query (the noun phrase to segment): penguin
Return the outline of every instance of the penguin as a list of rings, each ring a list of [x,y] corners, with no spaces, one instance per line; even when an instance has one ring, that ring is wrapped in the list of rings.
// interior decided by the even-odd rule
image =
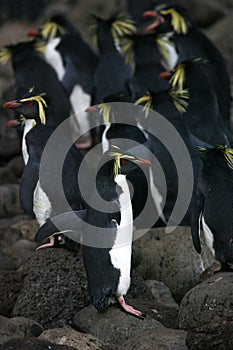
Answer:
[[[195,198],[192,210],[191,232],[194,245],[197,252],[201,253],[200,233],[201,229],[203,230],[205,241],[216,259],[221,262],[223,268],[228,267],[233,268],[233,232],[232,228],[233,212],[233,203],[232,199],[233,187],[233,150],[230,146],[220,145],[210,148],[199,147],[200,153],[203,160],[203,168],[199,177],[197,187],[195,193]]]
[[[154,16],[155,18],[155,29],[156,33],[163,33],[174,32],[173,40],[178,57],[177,64],[183,61],[188,61],[197,58],[201,58],[207,60],[206,70],[211,84],[216,94],[221,115],[226,126],[229,128],[231,95],[230,92],[230,80],[226,65],[222,55],[216,47],[195,24],[189,17],[186,11],[180,6],[170,3],[166,3],[160,2],[156,7],[154,11],[145,12],[144,15],[149,17]],[[159,26],[157,19],[158,15],[163,17],[163,22],[162,20]],[[150,26],[147,32],[153,30],[153,26]]]
[[[7,61],[11,61],[15,82],[15,97],[18,99],[30,88],[36,87],[37,89],[46,93],[50,99],[50,107],[53,111],[54,124],[57,126],[70,116],[70,105],[68,97],[62,85],[57,78],[56,74],[49,64],[48,64],[40,57],[39,52],[43,51],[43,46],[39,45],[35,40],[30,41],[23,41],[13,45],[7,45],[2,51],[2,56],[9,56]]]
[[[58,14],[51,17],[49,21],[45,22],[39,31],[30,31],[28,35],[40,35],[46,41],[45,58],[48,63],[56,70],[59,79],[64,86],[69,96],[72,107],[77,119],[77,123],[73,126],[78,134],[82,135],[85,129],[89,129],[90,127],[87,113],[83,111],[90,105],[93,87],[93,76],[95,68],[98,62],[98,57],[88,44],[83,40],[80,34],[68,19],[62,14]],[[87,132],[86,136],[82,137],[87,141],[83,142],[79,141],[77,144],[79,148],[85,148],[90,146],[90,132]]]
[[[143,318],[142,312],[127,304],[124,297],[130,285],[131,253],[132,245],[133,225],[132,208],[129,188],[126,179],[126,175],[133,169],[138,166],[147,167],[151,165],[150,161],[136,157],[128,152],[122,152],[118,147],[114,147],[111,151],[106,152],[100,162],[96,178],[96,191],[93,191],[87,209],[83,211],[67,213],[62,214],[47,221],[37,232],[36,239],[40,241],[49,236],[62,230],[66,236],[74,240],[79,240],[81,230],[83,245],[83,257],[86,270],[91,301],[98,311],[101,312],[107,309],[111,302],[112,298],[115,298],[122,308],[128,313],[138,317]],[[105,205],[101,205],[101,211],[99,208],[100,197],[105,201]]]
[[[25,137],[27,150],[29,157],[21,178],[20,187],[20,202],[25,212],[35,216],[40,226],[44,224],[48,217],[64,212],[70,207],[74,210],[79,210],[83,206],[77,179],[79,168],[83,158],[79,150],[73,144],[68,151],[64,159],[64,164],[60,164],[63,150],[69,139],[69,133],[67,136],[65,128],[60,131],[53,125],[52,111],[49,107],[50,101],[45,93],[38,94],[35,90],[29,90],[21,99],[8,102],[3,105],[4,107],[18,112],[25,117],[19,117],[18,122],[23,123],[25,119],[30,120],[34,120],[34,125]],[[51,167],[49,169],[41,166],[41,160],[47,143],[55,131],[59,137],[59,143],[56,147],[56,155],[47,152],[45,156],[49,157]],[[62,180],[62,190],[58,192],[58,183],[53,175],[59,165],[62,167]],[[53,246],[54,241],[53,237],[49,243],[38,248]]]
[[[146,130],[149,130],[148,137],[151,150],[161,167],[165,176],[167,193],[164,192],[164,179],[158,175],[158,164],[154,161],[151,168],[150,185],[150,190],[156,193],[153,197],[156,207],[161,219],[158,223],[162,226],[183,225],[190,226],[191,214],[191,203],[187,205],[187,209],[182,218],[178,217],[177,213],[173,213],[180,186],[178,170],[187,175],[183,177],[183,189],[187,187],[187,192],[193,186],[193,190],[196,188],[197,181],[202,165],[200,158],[196,157],[196,153],[195,143],[199,139],[194,139],[189,130],[182,120],[181,115],[188,106],[188,98],[187,91],[183,90],[181,93],[177,89],[172,88],[158,92],[149,92],[135,103],[138,104],[144,104],[144,110],[137,114],[141,124]],[[184,144],[180,150],[174,140],[178,137],[172,134],[169,128],[169,132],[165,129],[161,127],[160,117],[164,118],[175,128],[175,133],[178,132],[180,138]],[[183,161],[184,155],[183,146],[188,150],[190,161],[189,168],[184,168]],[[154,135],[161,135],[162,139],[167,141],[166,145]],[[175,163],[172,155],[174,150],[176,154],[176,159],[179,164]],[[158,116],[154,113],[150,113],[150,109],[160,114]],[[194,178],[193,185],[190,183],[192,178]],[[203,146],[208,144],[202,142]],[[178,164],[181,169],[177,169]]]
[[[219,107],[217,97],[209,80],[206,70],[207,61],[200,59],[192,59],[194,60],[185,61],[177,65],[167,76],[170,80],[171,85],[175,88],[179,89],[182,91],[187,90],[189,94],[189,97],[187,109],[180,115],[189,129],[192,135],[205,142],[210,145],[223,144],[227,145],[232,142],[232,137],[228,129],[223,122],[223,121]],[[160,75],[166,76],[166,71]]]

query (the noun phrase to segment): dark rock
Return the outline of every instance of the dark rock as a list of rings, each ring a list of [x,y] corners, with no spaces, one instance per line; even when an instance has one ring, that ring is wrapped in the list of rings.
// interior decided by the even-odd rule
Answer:
[[[6,270],[4,271],[12,271],[16,270],[16,264],[15,260],[5,255],[0,251],[0,270],[2,271]]]
[[[25,167],[22,155],[20,155],[18,156],[13,158],[7,163],[8,167],[14,175],[18,178],[20,178]]]
[[[1,315],[0,316],[0,329],[9,319],[9,318],[5,316]]]
[[[17,268],[21,266],[22,264],[28,260],[28,258],[32,256],[34,252],[36,247],[36,243],[35,242],[31,242],[27,240],[22,239],[17,241],[10,247],[4,249],[4,253],[8,255],[10,257],[14,259],[16,264]]]
[[[43,331],[43,327],[38,323],[31,319],[26,318],[22,317],[15,317],[17,318],[12,318],[7,321],[0,329],[0,345],[1,345],[9,341],[9,340],[17,338],[18,339],[22,339],[28,337],[38,337]]]
[[[22,220],[20,220],[11,226],[14,229],[18,230],[20,233],[22,238],[30,241],[34,241],[34,238],[39,228],[39,225],[36,219],[27,218],[27,219],[22,218]]]
[[[189,330],[194,328],[204,326],[202,325],[207,324],[216,316],[221,316],[226,310],[233,311],[233,273],[229,272],[221,272],[217,273],[206,281],[196,286],[187,293],[183,299],[180,306],[179,315],[179,324],[181,329]]]
[[[29,338],[25,339],[17,339],[11,340],[4,344],[5,345],[0,346],[0,350],[48,350],[46,349],[53,350],[76,350],[72,347],[71,347],[64,345],[56,345],[46,341],[40,340],[36,338]]]
[[[143,332],[131,338],[122,345],[125,350],[150,350],[154,349],[159,350],[188,350],[188,348],[185,344],[186,337],[187,333],[183,331],[166,328],[158,329]]]
[[[233,349],[233,311],[226,311],[220,316],[214,316],[212,320],[209,323],[194,329],[188,332],[187,337],[187,345],[190,350],[220,350]]]
[[[199,26],[203,27],[207,27],[216,22],[220,19],[227,14],[228,7],[227,4],[222,3],[217,0],[203,0],[205,1],[197,0],[189,0],[188,2],[184,0],[177,0],[176,3],[180,3],[183,7],[187,8],[188,12],[191,17],[197,24]]]
[[[10,137],[6,135],[0,138],[0,158],[4,160],[8,160],[17,155],[20,153],[20,142],[18,137]]]
[[[3,184],[15,184],[19,183],[20,178],[22,174],[24,167],[24,163],[22,157],[23,156],[17,156],[12,159],[5,165],[0,167],[0,183]]]
[[[106,348],[106,344],[105,344],[100,341],[95,337],[89,334],[85,334],[77,331],[69,327],[65,327],[61,328],[57,328],[44,331],[39,337],[39,339],[49,341],[54,344],[57,344],[71,346],[75,348],[75,349],[88,350],[105,350]]]
[[[190,228],[186,227],[178,227],[171,233],[166,233],[164,228],[154,229],[150,230],[141,238],[134,242],[133,251],[133,259],[132,261],[133,267],[145,280],[150,279],[158,280],[163,282],[167,285],[176,301],[179,302],[188,290],[190,290],[197,282],[202,272],[214,261],[212,255],[207,247],[203,246],[201,255],[197,254],[193,246],[191,237]]]
[[[23,210],[20,204],[19,195],[19,185],[13,184],[9,184],[11,185],[1,185],[0,188],[0,218],[12,217],[13,216],[18,215],[23,213]]]
[[[81,250],[79,253],[70,251],[63,248],[57,249],[52,248],[48,249],[43,249],[34,253],[34,255],[25,263],[24,272],[25,277],[23,281],[23,287],[19,296],[13,312],[14,316],[25,316],[36,320],[42,324],[45,328],[52,328],[61,326],[72,323],[73,317],[78,310],[88,304],[88,297],[86,275],[83,264]]]
[[[97,312],[93,306],[88,306],[81,310],[75,315],[74,320],[74,324],[77,329],[82,332],[89,333],[96,337],[105,343],[120,345],[128,339],[137,334],[146,331],[144,330],[158,329],[162,329],[163,325],[159,322],[152,318],[148,316],[143,319],[143,320],[131,315],[127,314],[117,307],[113,305],[108,308],[107,310],[102,313]]]
[[[0,278],[1,282],[0,287],[0,314],[6,316],[11,316],[12,311],[18,296],[22,287],[22,273],[18,272],[8,271],[0,271]]]

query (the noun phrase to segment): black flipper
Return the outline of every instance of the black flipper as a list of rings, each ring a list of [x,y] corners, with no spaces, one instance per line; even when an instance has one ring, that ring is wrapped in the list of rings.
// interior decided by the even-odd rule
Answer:
[[[194,246],[196,250],[200,255],[201,252],[200,234],[201,218],[201,217],[204,206],[204,197],[203,193],[199,190],[197,189],[194,200],[194,203],[192,211],[191,220],[191,233]]]
[[[41,226],[37,233],[35,237],[35,242],[41,242],[50,237],[56,234],[63,234],[70,239],[75,241],[80,242],[82,235],[82,230],[83,222],[85,218],[86,214],[86,210],[81,210],[79,211],[62,213],[47,220],[45,224]]]

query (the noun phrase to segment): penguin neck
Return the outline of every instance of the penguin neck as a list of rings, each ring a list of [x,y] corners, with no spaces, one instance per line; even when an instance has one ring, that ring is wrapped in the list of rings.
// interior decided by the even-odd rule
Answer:
[[[99,194],[104,200],[109,201],[115,200],[117,197],[117,185],[114,178],[113,171],[113,160],[109,162],[105,163],[99,170],[96,177],[96,187]]]
[[[136,36],[135,41],[135,58],[136,66],[151,64],[152,65],[160,64],[160,56],[158,48],[155,41],[155,37],[151,35],[147,37]]]
[[[99,48],[100,55],[116,52],[118,52],[115,46],[111,31],[111,26],[106,24],[101,26],[98,30],[97,35],[98,48]]]

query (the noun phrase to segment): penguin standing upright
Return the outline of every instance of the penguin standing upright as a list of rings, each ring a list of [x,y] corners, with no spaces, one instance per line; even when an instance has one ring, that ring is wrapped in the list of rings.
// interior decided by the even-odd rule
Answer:
[[[201,155],[203,156],[203,168],[199,178],[197,187],[195,193],[195,199],[192,212],[192,216],[191,231],[194,245],[198,253],[201,253],[200,234],[201,227],[203,229],[205,240],[217,260],[218,260],[224,265],[233,267],[233,228],[232,224],[233,220],[233,149],[228,146],[219,145],[214,148],[200,148]]]
[[[86,270],[91,301],[98,311],[103,311],[109,306],[112,296],[116,298],[118,302],[125,311],[139,317],[143,317],[142,313],[131,306],[127,305],[124,298],[130,285],[131,253],[132,245],[133,225],[132,208],[129,188],[126,179],[126,175],[137,166],[147,167],[152,164],[144,159],[138,158],[127,152],[122,153],[119,148],[114,148],[103,155],[99,166],[96,178],[96,186],[88,202],[88,208],[84,211],[73,213],[64,213],[47,221],[39,230],[36,237],[39,241],[59,231],[71,231],[63,234],[72,239],[78,240],[80,235],[80,231],[82,231],[83,249],[83,255]],[[99,209],[100,198],[104,201],[101,205],[102,210]]]
[[[72,107],[76,117],[76,125],[72,125],[75,131],[79,136],[83,134],[85,129],[89,129],[90,127],[87,113],[83,111],[90,105],[93,87],[93,77],[94,71],[98,62],[98,57],[86,42],[82,38],[78,31],[66,17],[62,14],[58,14],[51,17],[51,19],[43,24],[39,31],[30,31],[28,35],[40,35],[46,41],[45,52],[45,59],[56,71],[59,79],[64,86],[69,96]],[[77,144],[78,148],[85,148],[91,146],[90,132],[87,132],[86,137],[83,136],[83,143],[80,138]]]
[[[67,134],[64,133],[65,129],[63,127],[62,133],[57,130],[53,124],[52,110],[49,107],[49,101],[45,93],[38,94],[35,90],[31,90],[20,99],[4,103],[4,107],[16,111],[25,117],[19,117],[19,122],[23,123],[25,119],[34,120],[34,125],[30,131],[26,134],[26,144],[29,158],[22,175],[20,186],[20,198],[21,204],[26,213],[32,215],[34,214],[40,226],[44,224],[48,217],[64,212],[70,207],[74,210],[79,210],[82,206],[81,198],[77,178],[80,165],[82,161],[82,156],[80,152],[74,145],[70,147],[64,160],[64,164],[61,164],[62,170],[62,183],[63,191],[59,192],[57,189],[58,183],[52,175],[54,173],[53,164],[62,160],[63,149],[67,142]],[[41,168],[41,160],[46,144],[55,131],[59,136],[59,143],[56,147],[56,154],[47,154],[50,160],[51,169]],[[51,242],[42,247],[54,245],[54,241],[52,238]]]
[[[172,3],[165,3],[161,2],[155,6],[155,10],[146,12],[145,11],[144,16],[155,17],[155,25],[154,27],[156,34],[163,33],[174,32],[173,38],[172,38],[177,52],[178,58],[177,63],[191,60],[195,58],[201,58],[207,60],[206,69],[207,74],[214,91],[216,94],[221,115],[226,126],[229,128],[231,95],[230,94],[230,78],[223,58],[221,54],[214,44],[201,32],[189,17],[186,12],[181,6],[175,5]],[[163,16],[163,22],[162,20],[158,26],[158,16]],[[153,26],[149,26],[147,32],[153,31]]]

